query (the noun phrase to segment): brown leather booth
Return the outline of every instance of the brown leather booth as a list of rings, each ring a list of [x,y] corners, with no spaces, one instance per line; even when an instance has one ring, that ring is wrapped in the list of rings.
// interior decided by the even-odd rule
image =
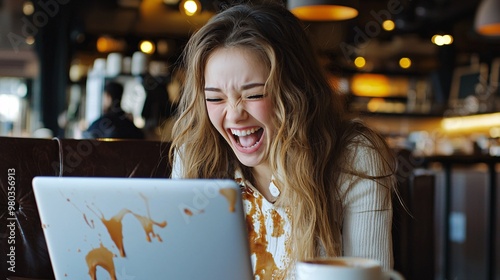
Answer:
[[[0,231],[0,275],[6,273],[7,279],[17,277],[37,279],[54,279],[51,265],[32,189],[32,179],[36,176],[74,176],[168,178],[172,170],[167,159],[169,143],[153,141],[129,140],[110,141],[62,139],[37,139],[0,137],[0,224],[4,225],[15,220],[15,228],[1,226]],[[393,226],[395,269],[403,273],[407,279],[427,279],[434,271],[434,251],[433,234],[434,212],[430,202],[434,200],[434,177],[428,174],[417,174],[414,170],[420,162],[415,161],[407,151],[399,151],[398,187],[408,211],[396,205]],[[12,263],[15,267],[12,272]]]
[[[435,275],[436,269],[436,233],[434,224],[435,222],[435,211],[434,207],[435,199],[435,174],[427,170],[420,168],[424,163],[423,159],[412,156],[411,152],[407,150],[401,150],[396,153],[399,165],[397,175],[398,183],[397,187],[400,197],[393,197],[393,222],[392,226],[393,240],[394,268],[398,271],[402,273],[406,280],[429,280],[436,279]],[[400,198],[403,203],[399,203]]]
[[[171,170],[167,158],[169,144],[151,141],[129,140],[106,141],[90,140],[74,140],[64,139],[58,140],[19,138],[0,137],[0,224],[5,225],[15,219],[15,228],[1,227],[0,232],[0,275],[13,276],[40,279],[54,279],[51,265],[32,189],[32,179],[36,176],[74,176],[115,177],[140,177],[144,178],[153,177],[169,177]],[[9,203],[15,208],[10,212]],[[10,195],[9,190],[14,192],[14,197]]]

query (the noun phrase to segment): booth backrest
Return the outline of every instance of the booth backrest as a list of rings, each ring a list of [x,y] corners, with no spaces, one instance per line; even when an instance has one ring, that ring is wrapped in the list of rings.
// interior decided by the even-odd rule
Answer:
[[[436,261],[435,254],[435,231],[434,227],[435,215],[434,202],[435,204],[435,174],[427,170],[420,168],[423,162],[422,159],[413,156],[409,150],[400,150],[396,153],[399,165],[397,175],[398,182],[397,189],[400,197],[394,196],[393,201],[393,222],[392,226],[393,240],[394,269],[398,271],[408,280],[435,279],[435,274]]]
[[[171,169],[167,159],[169,143],[151,141],[129,140],[104,141],[92,140],[55,139],[37,139],[0,137],[0,224],[13,226],[3,226],[0,230],[0,255],[7,260],[1,262],[1,271],[13,276],[40,279],[54,279],[51,265],[32,189],[32,179],[36,176],[54,176],[117,177],[166,178],[170,176]]]

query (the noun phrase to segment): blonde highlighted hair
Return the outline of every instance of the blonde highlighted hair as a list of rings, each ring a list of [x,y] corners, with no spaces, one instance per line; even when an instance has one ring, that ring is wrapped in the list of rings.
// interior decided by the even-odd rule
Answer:
[[[363,178],[377,181],[377,185],[391,190],[394,184],[395,160],[383,138],[346,112],[343,98],[333,90],[317,61],[302,25],[287,9],[280,5],[269,4],[265,5],[237,5],[218,14],[191,37],[183,53],[183,57],[186,80],[180,101],[178,119],[173,129],[173,139],[170,156],[180,150],[180,157],[184,178],[234,178],[235,167],[241,169],[246,179],[253,180],[251,169],[239,163],[231,149],[210,122],[206,111],[204,93],[204,73],[207,60],[213,51],[220,48],[236,47],[254,51],[271,73],[265,85],[265,91],[270,94],[274,107],[275,138],[270,139],[269,160],[277,184],[282,192],[275,203],[279,206],[290,207],[291,215],[293,246],[292,255],[293,259],[304,259],[318,256],[321,251],[330,256],[341,255],[342,196],[340,186],[354,183],[349,178]],[[367,160],[371,171],[367,174],[355,168],[354,156],[361,151],[358,147],[375,152]],[[386,205],[390,206],[390,190],[388,193]]]

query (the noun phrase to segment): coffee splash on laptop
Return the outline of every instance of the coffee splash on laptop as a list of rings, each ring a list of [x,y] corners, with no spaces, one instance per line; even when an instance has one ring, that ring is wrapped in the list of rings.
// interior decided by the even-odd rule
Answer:
[[[167,227],[167,221],[157,222],[152,219],[150,214],[149,201],[142,193],[141,196],[145,201],[147,210],[147,216],[143,216],[125,208],[121,210],[115,215],[109,219],[105,219],[103,214],[99,215],[99,218],[105,226],[111,238],[119,250],[121,257],[126,257],[123,241],[123,226],[122,221],[126,214],[131,214],[139,221],[145,232],[147,241],[152,242],[151,238],[155,238],[160,242],[162,242],[161,236],[157,234],[154,230],[155,225],[161,228]],[[86,255],[86,260],[89,270],[89,274],[92,280],[96,280],[96,270],[99,265],[108,272],[112,280],[116,280],[115,266],[113,260],[114,254],[101,243],[99,248],[93,249]],[[237,196],[236,190],[228,188],[223,188],[218,191],[228,202],[230,212],[235,212],[235,208]],[[88,221],[85,215],[84,216],[85,221],[89,226],[91,225]],[[93,220],[92,222],[92,229],[93,227]]]

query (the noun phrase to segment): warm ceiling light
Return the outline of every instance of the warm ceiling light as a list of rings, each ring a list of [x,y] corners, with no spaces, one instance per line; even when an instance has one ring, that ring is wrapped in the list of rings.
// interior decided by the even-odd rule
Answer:
[[[401,68],[406,69],[410,68],[411,64],[411,60],[409,58],[405,57],[404,57],[399,60],[399,64]]]
[[[433,43],[438,46],[440,46],[449,45],[453,43],[453,36],[447,34],[443,35],[435,34],[431,39],[432,43]]]
[[[366,65],[366,61],[364,57],[357,57],[354,61],[355,66],[358,68],[362,68]]]
[[[23,3],[23,9],[22,7],[23,12],[26,16],[30,16],[31,15],[35,12],[35,8],[32,1],[27,1]]]
[[[483,0],[480,4],[476,13],[474,27],[475,25],[475,29],[479,34],[489,36],[500,36],[500,1],[496,0]]]
[[[139,43],[139,47],[142,52],[147,54],[151,54],[154,53],[155,49],[155,45],[150,41],[144,40],[146,41],[142,41]]]
[[[305,21],[336,21],[352,19],[358,15],[358,1],[340,0],[290,0],[288,3],[288,9],[298,18]]]
[[[183,0],[180,5],[180,8],[181,12],[189,16],[192,16],[201,12],[201,5],[199,1],[197,0]]]
[[[394,30],[395,26],[395,25],[394,21],[390,20],[386,20],[384,21],[383,21],[382,25],[383,29],[387,31],[391,31]]]

